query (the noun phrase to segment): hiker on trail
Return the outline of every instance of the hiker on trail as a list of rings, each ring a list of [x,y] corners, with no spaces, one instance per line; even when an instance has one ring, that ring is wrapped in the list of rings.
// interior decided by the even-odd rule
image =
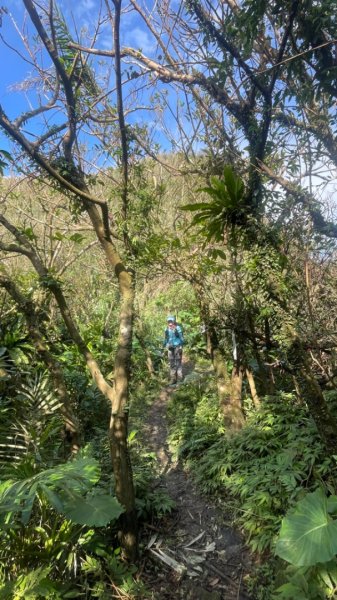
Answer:
[[[182,370],[182,347],[184,343],[183,333],[181,326],[177,324],[174,316],[167,316],[167,327],[165,330],[164,348],[168,348],[168,357],[170,369],[170,384],[175,384],[178,380],[182,381],[183,377]]]

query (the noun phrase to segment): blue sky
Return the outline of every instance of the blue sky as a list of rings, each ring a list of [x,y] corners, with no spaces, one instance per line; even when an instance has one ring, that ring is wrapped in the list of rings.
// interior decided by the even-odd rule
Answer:
[[[7,96],[11,97],[10,107],[14,112],[16,105],[20,111],[21,103],[22,94],[12,94],[10,86],[22,81],[22,77],[28,76],[31,70],[29,65],[18,59],[17,54],[1,44],[0,47],[1,75],[0,98],[1,102],[9,101]],[[68,23],[72,29],[76,27],[78,32],[87,30],[90,38],[101,4],[100,0],[59,0],[58,4]],[[0,32],[5,39],[16,48],[23,50],[24,48],[19,34],[28,31],[30,35],[34,30],[25,17],[25,10],[22,0],[8,0],[0,4],[9,10],[10,15],[3,15],[3,22]],[[135,12],[129,12],[123,15],[121,23],[121,40],[123,45],[131,45],[136,48],[142,48],[145,54],[151,55],[155,49],[154,43],[149,34],[145,29],[141,20]],[[97,46],[106,49],[112,47],[110,26],[107,24],[102,30]],[[13,20],[17,27],[16,31]]]
[[[30,109],[34,103],[36,96],[36,92],[21,82],[28,82],[34,74],[34,67],[17,55],[17,49],[27,60],[28,56],[22,36],[28,35],[31,41],[35,31],[26,16],[22,0],[8,0],[0,5],[7,7],[9,14],[3,16],[0,32],[6,42],[16,50],[9,49],[0,39],[1,80],[0,89],[0,103],[8,116],[13,119],[25,111]],[[98,0],[59,0],[58,4],[76,38],[75,29],[81,36],[84,42],[91,37],[101,5],[106,6]],[[121,26],[121,45],[129,45],[135,48],[140,48],[149,56],[154,56],[156,49],[155,43],[136,11],[129,11],[122,15]],[[147,123],[154,128],[157,141],[167,145],[161,132],[155,121],[156,117],[153,110],[145,110],[133,113],[128,118],[129,122]],[[112,48],[112,37],[110,25],[106,23],[102,28],[95,47],[108,49]],[[150,103],[151,90],[145,88],[143,93],[135,102],[147,107]],[[108,58],[103,66],[101,59],[92,58],[97,74],[104,74],[107,70]],[[9,150],[9,142],[0,129],[0,148]],[[36,120],[34,125],[30,121],[26,128],[34,133],[38,125]],[[44,52],[42,58],[46,67],[52,64],[49,58]],[[176,94],[169,89],[168,94],[172,96],[172,100],[176,101]],[[129,85],[129,90],[125,89],[125,96],[132,91],[133,83]],[[159,89],[163,89],[165,85],[159,84]]]
[[[22,94],[13,94],[12,86],[22,81],[23,77],[28,76],[31,72],[30,65],[20,60],[17,54],[1,44],[0,49],[1,71],[0,101],[7,104],[10,95],[10,109],[14,112],[16,106],[19,111],[22,107]],[[59,0],[58,4],[67,21],[68,26],[73,29],[75,38],[75,26],[79,34],[87,30],[89,38],[93,31],[101,4],[100,0]],[[24,50],[24,46],[20,38],[20,33],[26,32],[30,35],[34,32],[34,28],[29,24],[29,20],[25,18],[25,10],[22,0],[8,0],[0,5],[8,9],[10,15],[3,15],[3,22],[0,32],[7,42],[20,50]],[[149,34],[144,28],[141,20],[135,12],[129,12],[123,15],[121,23],[121,39],[123,45],[131,45],[136,48],[142,48],[145,53],[151,55],[155,48],[154,43]],[[107,24],[101,31],[97,46],[105,49],[112,48],[111,27]]]

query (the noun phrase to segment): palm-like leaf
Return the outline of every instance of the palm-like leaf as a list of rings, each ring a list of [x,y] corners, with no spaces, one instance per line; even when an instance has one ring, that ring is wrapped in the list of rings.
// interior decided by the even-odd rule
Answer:
[[[2,423],[0,427],[0,463],[17,463],[32,452],[41,460],[41,453],[48,439],[53,437],[54,433],[59,432],[62,426],[58,411],[61,405],[56,395],[50,388],[49,382],[46,374],[41,373],[27,379],[25,383],[20,386],[15,397],[12,402],[3,403],[1,407]]]
[[[61,61],[68,76],[78,83],[80,83],[85,88],[86,96],[93,96],[98,94],[99,90],[96,83],[93,70],[87,64],[82,64],[79,59],[79,55],[77,50],[71,48],[70,44],[73,40],[69,31],[66,21],[58,7],[56,8],[53,19],[53,35],[56,41],[58,48]]]

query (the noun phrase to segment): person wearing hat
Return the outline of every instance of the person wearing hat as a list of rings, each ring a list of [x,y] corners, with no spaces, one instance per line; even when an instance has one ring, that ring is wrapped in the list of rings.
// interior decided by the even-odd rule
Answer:
[[[167,325],[165,332],[164,348],[168,348],[168,358],[170,370],[170,384],[174,384],[183,379],[182,368],[182,348],[184,341],[182,329],[180,325],[178,325],[174,316],[170,315],[167,318]]]

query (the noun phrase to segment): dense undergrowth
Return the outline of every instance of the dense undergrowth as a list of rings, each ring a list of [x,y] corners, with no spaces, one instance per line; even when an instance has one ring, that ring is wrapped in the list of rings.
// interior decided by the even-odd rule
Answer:
[[[90,379],[75,347],[60,335],[54,342],[63,371],[81,426],[81,451],[70,461],[66,439],[62,435],[63,424],[59,411],[59,402],[47,373],[27,339],[24,323],[13,318],[8,320],[0,354],[0,410],[1,416],[0,441],[0,599],[5,600],[17,600],[21,598],[143,598],[149,596],[149,592],[135,576],[138,567],[126,563],[122,560],[116,525],[121,509],[114,497],[114,484],[107,431],[109,422],[110,408]],[[139,521],[150,520],[171,510],[173,504],[163,491],[154,489],[153,482],[156,475],[156,457],[145,449],[139,434],[148,405],[158,393],[160,382],[154,378],[144,387],[142,380],[147,379],[144,354],[136,343],[134,354],[134,382],[132,394],[129,441],[133,466],[137,510]],[[101,327],[96,322],[96,332],[83,330],[108,367],[111,360],[110,348],[101,334]]]
[[[333,493],[336,482],[336,471],[333,458],[326,458],[314,424],[305,405],[299,402],[292,394],[282,393],[264,398],[260,411],[253,410],[248,399],[246,403],[246,424],[239,433],[231,436],[225,434],[217,396],[212,384],[201,376],[200,380],[185,384],[172,396],[169,407],[170,427],[170,444],[179,458],[184,461],[201,490],[205,493],[218,498],[219,503],[232,513],[233,519],[241,528],[250,547],[260,558],[255,572],[247,582],[255,598],[266,600],[271,597],[294,598],[333,598],[335,584],[329,573],[324,583],[318,568],[294,569],[274,556],[274,550],[282,519],[290,508],[309,492],[321,487],[328,493]]]
[[[123,563],[117,532],[117,520],[120,509],[114,499],[114,485],[107,432],[110,408],[90,379],[77,351],[62,333],[53,341],[81,426],[82,450],[72,462],[68,462],[66,441],[62,436],[63,423],[58,410],[59,404],[47,373],[27,339],[24,323],[15,319],[8,321],[0,356],[0,407],[2,423],[0,430],[0,600],[14,600],[22,598],[149,598],[151,593],[137,576],[137,567]],[[243,531],[247,542],[256,556],[256,569],[245,582],[255,600],[283,599],[316,600],[336,597],[337,581],[337,565],[334,557],[328,564],[314,564],[306,568],[289,566],[276,555],[275,550],[282,522],[288,511],[315,490],[323,490],[328,496],[336,490],[336,469],[333,457],[327,458],[313,421],[305,404],[292,394],[283,392],[262,399],[261,408],[256,410],[248,396],[244,402],[246,421],[241,432],[230,435],[225,431],[212,371],[207,360],[202,363],[196,342],[202,343],[197,316],[192,312],[185,315],[191,326],[185,329],[190,346],[192,340],[197,367],[171,397],[168,408],[171,448],[192,474],[201,491],[217,500],[224,510]],[[142,333],[149,352],[144,355],[144,345],[137,339],[134,346],[133,379],[129,412],[129,441],[135,485],[137,514],[140,522],[151,523],[172,510],[172,501],[158,484],[156,455],[147,448],[143,423],[150,418],[151,406],[165,380],[166,361],[161,358],[160,321],[163,309],[160,296],[157,315],[151,306],[151,322]],[[111,365],[110,345],[101,333],[102,324],[96,323],[94,329],[82,328],[107,371]],[[151,374],[146,363],[150,353],[156,371]],[[336,401],[336,393],[325,394],[332,407]]]

